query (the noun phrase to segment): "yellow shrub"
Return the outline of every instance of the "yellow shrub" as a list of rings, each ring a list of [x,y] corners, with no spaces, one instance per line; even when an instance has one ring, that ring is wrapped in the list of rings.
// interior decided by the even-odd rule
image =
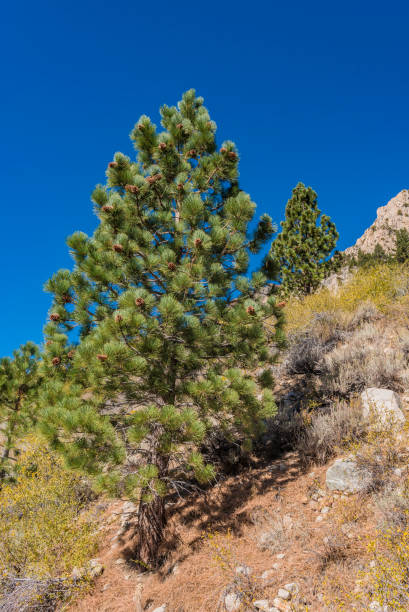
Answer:
[[[42,581],[57,578],[71,579],[72,569],[86,566],[95,548],[95,537],[89,520],[83,511],[83,504],[80,500],[80,480],[78,476],[65,470],[60,460],[50,453],[44,446],[34,443],[22,454],[17,466],[16,481],[5,485],[0,491],[0,531],[1,535],[0,558],[0,586],[22,578]]]
[[[287,329],[290,333],[308,324],[314,314],[325,312],[340,313],[344,312],[353,313],[363,302],[371,302],[381,311],[385,310],[393,301],[406,298],[409,291],[409,271],[406,266],[395,264],[383,264],[367,269],[361,268],[355,272],[349,281],[339,288],[337,292],[332,292],[325,288],[319,289],[316,293],[300,298],[294,298],[289,301],[286,307]]]

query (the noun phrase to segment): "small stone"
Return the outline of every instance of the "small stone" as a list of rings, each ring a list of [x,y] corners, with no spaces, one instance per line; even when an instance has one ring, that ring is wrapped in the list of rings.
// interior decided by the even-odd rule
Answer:
[[[110,583],[107,583],[102,587],[102,591],[106,591],[109,587],[110,589]]]
[[[293,582],[294,583],[289,583],[284,586],[284,587],[291,595],[295,595],[299,593],[299,586],[297,583]]]
[[[280,588],[278,591],[278,597],[284,600],[289,600],[291,597],[290,593],[287,589],[283,588]]]
[[[314,493],[315,494],[312,494],[311,498],[313,499],[311,500],[318,501],[319,497],[318,493]]]
[[[260,610],[264,612],[268,612],[269,608],[269,601],[267,600],[258,600],[253,602],[254,607],[258,610]]]
[[[163,604],[159,607],[154,609],[153,612],[166,612],[167,608],[167,605],[165,604]]]
[[[324,517],[322,515],[318,515],[320,516],[317,516],[315,520],[317,521],[315,522],[320,522],[324,520]]]
[[[323,489],[318,489],[318,491],[317,492],[320,497],[325,497],[326,495],[325,491],[321,490]]]
[[[289,603],[277,597],[273,601],[273,606],[277,608],[280,612],[288,612],[290,611],[290,607]]]
[[[242,566],[237,566],[235,571],[237,575],[242,575],[247,576],[251,575],[253,571],[252,568],[249,567],[245,565],[240,565]]]
[[[276,555],[276,558],[279,559],[283,559],[285,557],[285,553],[280,553]]]
[[[238,595],[234,592],[230,592],[225,596],[224,600],[224,604],[227,612],[235,612],[235,611],[240,609],[241,605],[241,601]]]
[[[262,575],[261,574],[261,579],[263,580],[267,580],[276,573],[275,572],[273,569],[268,570],[264,571]]]
[[[120,565],[125,564],[125,560],[121,558],[119,560],[118,558],[115,562],[116,565]]]
[[[326,506],[324,506],[321,510],[321,514],[326,514],[330,511],[330,507]]]
[[[288,529],[292,527],[293,523],[293,520],[291,516],[289,515],[284,515],[283,520],[283,526]]]

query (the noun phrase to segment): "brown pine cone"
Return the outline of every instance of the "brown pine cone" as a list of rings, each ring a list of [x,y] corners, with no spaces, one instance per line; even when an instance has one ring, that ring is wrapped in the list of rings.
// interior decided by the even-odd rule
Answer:
[[[110,169],[118,167],[118,163],[116,161],[112,161],[110,162],[109,162],[108,166]]]
[[[74,351],[72,350],[71,350],[67,353],[67,357],[70,359],[72,359],[74,355]]]
[[[248,314],[253,315],[255,314],[255,309],[252,305],[248,306],[246,310]]]
[[[227,149],[225,147],[221,147],[220,152],[222,154],[223,154],[227,153]]]
[[[280,308],[284,308],[286,305],[286,301],[279,301],[281,302],[277,303],[277,307]]]
[[[195,158],[197,155],[197,153],[195,149],[190,149],[192,150],[189,150],[187,154],[188,158]]]
[[[137,128],[138,128],[139,131],[143,131],[144,127],[143,124],[138,124]]]
[[[58,357],[54,357],[52,360],[52,364],[55,366],[59,365],[61,363],[61,359]]]
[[[194,243],[196,247],[199,247],[202,243],[202,239],[198,238],[196,239],[195,239]]]
[[[109,357],[105,354],[97,354],[97,359],[101,361],[102,362],[106,361],[108,358]]]
[[[167,148],[167,144],[165,142],[161,142],[160,144],[159,142],[158,148],[162,151],[166,149]]]
[[[72,303],[72,299],[70,295],[68,294],[64,294],[63,293],[62,298],[63,303]]]
[[[182,183],[180,183],[177,185],[177,189],[180,191],[183,190],[183,186],[184,187]]]
[[[123,318],[122,315],[118,314],[115,317],[115,321],[118,323],[122,322]]]
[[[60,319],[60,315],[57,313],[52,313],[50,316],[50,320],[55,321],[59,321]]]
[[[234,159],[238,158],[237,157],[237,155],[234,151],[230,151],[228,154],[229,158]]]
[[[103,206],[102,206],[101,210],[104,212],[108,213],[112,211],[113,210],[113,206],[109,205],[105,205]]]
[[[143,307],[145,304],[145,300],[141,297],[137,297],[135,301],[136,306],[141,307]]]
[[[112,247],[115,252],[120,253],[123,251],[123,246],[120,244],[114,244]]]
[[[167,265],[168,269],[174,271],[176,268],[176,264],[173,262],[169,262]]]
[[[139,192],[139,188],[138,187],[134,185],[126,184],[125,186],[125,190],[133,194],[137,194]]]
[[[151,176],[146,177],[146,182],[151,185],[162,178],[162,175],[160,174],[156,174]]]
[[[175,126],[180,130],[183,128],[183,124],[181,123],[179,123]]]

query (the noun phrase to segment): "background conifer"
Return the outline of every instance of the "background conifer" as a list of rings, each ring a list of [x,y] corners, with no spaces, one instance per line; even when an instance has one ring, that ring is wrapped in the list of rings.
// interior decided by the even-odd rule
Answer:
[[[7,357],[0,359],[0,464],[0,480],[10,474],[18,441],[36,422],[38,414],[37,394],[40,381],[39,368],[39,351],[35,344],[28,342],[13,353],[13,358]]]
[[[293,190],[291,199],[287,203],[285,214],[285,219],[281,224],[281,231],[273,243],[267,261],[279,271],[281,285],[280,289],[283,294],[297,293],[304,294],[311,293],[340,260],[336,258],[332,261],[329,256],[335,247],[338,237],[335,225],[328,216],[322,215],[317,205],[317,195],[310,187],[306,187],[299,182]]]

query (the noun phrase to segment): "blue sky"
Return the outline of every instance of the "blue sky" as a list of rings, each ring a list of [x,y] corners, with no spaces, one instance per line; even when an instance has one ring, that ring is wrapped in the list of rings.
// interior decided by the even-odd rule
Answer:
[[[205,2],[112,2],[85,0],[33,2],[22,0],[2,5],[0,47],[2,60],[0,108],[1,134],[0,162],[2,213],[2,282],[0,306],[0,355],[6,355],[28,339],[41,342],[42,328],[51,299],[41,289],[46,279],[59,267],[72,267],[64,239],[78,228],[91,234],[96,224],[89,197],[95,183],[104,181],[105,167],[115,151],[132,152],[128,134],[142,112],[158,120],[157,109],[162,103],[175,104],[183,91],[193,86],[204,100],[219,127],[218,138],[235,140],[241,155],[241,184],[258,205],[258,213],[267,211],[279,223],[292,188],[300,180],[317,190],[321,209],[332,217],[341,233],[339,248],[349,246],[375,218],[377,208],[409,184],[409,2],[344,1],[340,2],[294,0],[290,3],[254,0],[246,3],[209,0]]]

